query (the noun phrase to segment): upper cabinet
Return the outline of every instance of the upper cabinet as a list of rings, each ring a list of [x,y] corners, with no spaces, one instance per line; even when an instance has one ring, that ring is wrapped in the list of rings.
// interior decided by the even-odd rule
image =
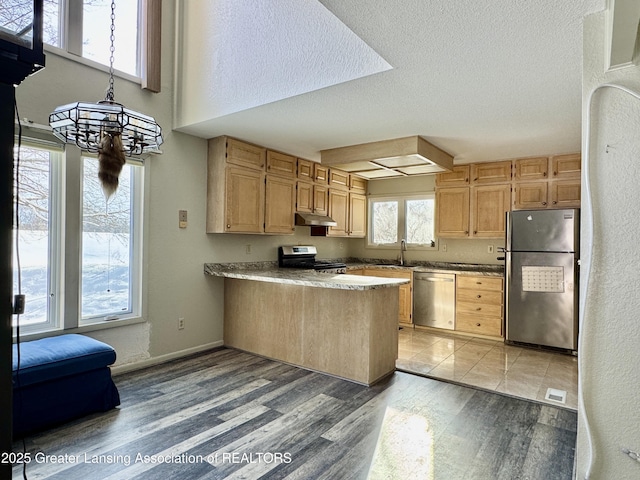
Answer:
[[[570,179],[568,178],[576,179],[581,177],[581,155],[578,153],[574,154],[552,156],[550,159],[551,167],[551,177],[553,180],[560,179]]]
[[[471,184],[477,184],[500,183],[510,182],[512,177],[512,161],[502,161],[500,162],[496,162],[471,164]]]
[[[528,158],[515,160],[516,170],[516,175],[514,180],[512,209],[516,210],[525,209],[538,209],[571,208],[580,207],[581,189],[581,157],[579,153],[539,158]]]
[[[219,142],[215,142],[216,154],[220,154],[221,158],[225,158],[227,163],[243,167],[259,170],[264,170],[266,159],[266,149],[261,147],[243,142],[227,137],[217,137],[224,140]],[[209,150],[211,151],[211,140]],[[216,157],[216,161],[221,160]]]
[[[278,152],[269,150],[267,150],[266,157],[267,173],[273,175],[277,175],[289,178],[293,178],[296,176],[297,166],[297,160],[295,157]]]
[[[327,213],[338,225],[327,228],[327,236],[350,237],[366,237],[367,205],[366,196],[367,180],[337,169],[331,168],[328,173],[329,182],[328,189],[328,200]]]
[[[207,196],[207,216],[206,229],[207,233],[253,233],[290,234],[294,233],[295,185],[296,158],[279,152],[269,151],[262,147],[223,136],[208,140]]]
[[[522,209],[571,208],[580,206],[580,176],[581,158],[579,153],[546,157],[521,158],[507,161],[480,163],[454,166],[453,172],[440,173],[436,177],[436,234],[441,237],[458,237],[469,238],[474,237],[503,238],[505,231],[505,211]]]
[[[470,165],[457,165],[453,167],[451,172],[448,172],[437,174],[435,181],[436,187],[461,186],[469,185],[470,181]]]
[[[548,176],[549,161],[548,157],[536,157],[532,158],[517,159],[514,161],[515,167],[514,181],[537,181],[546,180]]]

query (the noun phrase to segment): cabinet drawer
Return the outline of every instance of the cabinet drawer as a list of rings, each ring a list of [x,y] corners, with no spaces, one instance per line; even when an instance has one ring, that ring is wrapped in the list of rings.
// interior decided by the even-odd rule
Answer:
[[[503,296],[502,292],[492,291],[486,291],[463,289],[459,288],[457,289],[456,298],[457,302],[465,302],[474,304],[495,305],[502,305],[503,300]]]
[[[456,302],[456,311],[459,313],[485,316],[498,317],[502,318],[502,312],[503,308],[502,305],[493,305],[478,303]]]
[[[446,186],[463,186],[469,184],[470,166],[468,165],[458,165],[453,167],[451,172],[440,173],[436,175],[435,183],[437,187]]]
[[[496,336],[502,336],[502,319],[498,317],[485,317],[467,314],[458,314],[456,317],[456,324],[455,329],[461,331],[485,335]]]
[[[500,277],[490,277],[486,276],[480,277],[457,275],[457,287],[460,288],[466,289],[487,290],[502,291],[503,279]]]

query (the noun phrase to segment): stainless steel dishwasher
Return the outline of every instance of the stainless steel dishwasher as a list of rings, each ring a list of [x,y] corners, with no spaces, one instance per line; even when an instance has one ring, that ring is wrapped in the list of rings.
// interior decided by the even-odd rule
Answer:
[[[416,325],[447,329],[455,329],[455,274],[420,272],[415,272],[414,277],[413,320]]]

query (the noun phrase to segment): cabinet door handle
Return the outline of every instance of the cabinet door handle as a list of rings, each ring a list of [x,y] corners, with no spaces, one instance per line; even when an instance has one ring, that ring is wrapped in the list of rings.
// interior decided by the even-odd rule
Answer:
[[[465,231],[465,235],[468,235],[469,233],[469,231]]]
[[[547,202],[542,202],[542,205],[545,206],[547,205]]]
[[[543,176],[547,177],[545,176],[547,176],[547,172],[543,172]]]
[[[483,297],[481,295],[477,295],[478,300],[479,299]]]
[[[480,281],[476,281],[477,286],[478,285],[482,285],[482,282]]]
[[[229,224],[228,223],[226,227],[228,228],[231,228],[231,225]]]
[[[553,176],[557,176],[557,172],[555,170],[553,173]]]
[[[557,201],[554,201],[552,202],[554,206],[555,205],[557,204]]]
[[[477,233],[476,229],[475,231],[474,229],[473,234],[476,235]]]
[[[479,327],[482,325],[480,323],[476,323],[476,326]]]
[[[479,307],[475,310],[477,311],[481,311],[482,309],[483,308]]]

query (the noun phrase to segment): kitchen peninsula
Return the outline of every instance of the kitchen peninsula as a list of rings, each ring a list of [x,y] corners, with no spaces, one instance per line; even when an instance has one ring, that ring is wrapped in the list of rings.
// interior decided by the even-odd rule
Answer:
[[[224,345],[367,385],[370,385],[394,371],[397,352],[398,287],[408,280],[354,275],[321,273],[308,270],[278,269],[276,265],[266,262],[262,264],[205,264],[205,274],[224,277]]]

